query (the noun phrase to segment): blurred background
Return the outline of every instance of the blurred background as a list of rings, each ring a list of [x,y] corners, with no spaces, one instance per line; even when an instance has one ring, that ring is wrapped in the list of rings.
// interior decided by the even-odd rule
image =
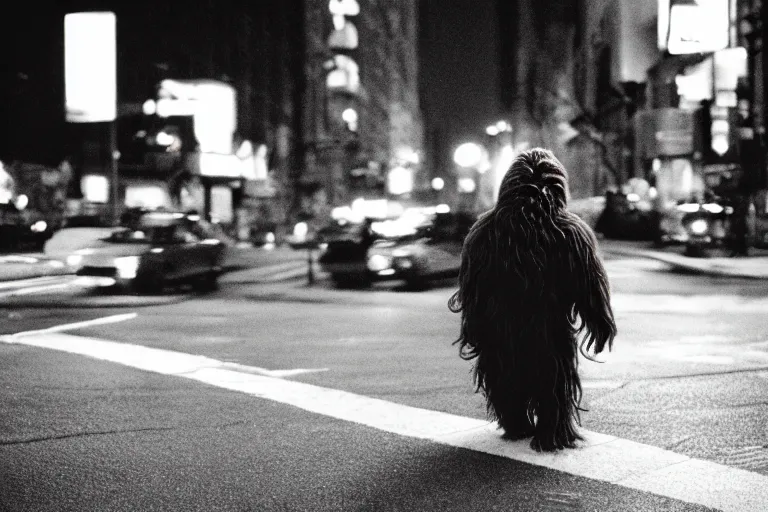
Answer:
[[[492,206],[498,183],[516,153],[540,145],[552,149],[570,171],[572,207],[607,236],[673,242],[686,239],[679,204],[713,202],[734,214],[728,221],[744,245],[768,245],[765,140],[765,53],[762,49],[761,1],[606,0],[508,1],[305,0],[116,2],[106,1],[28,1],[4,16],[0,112],[1,201],[7,205],[24,195],[26,222],[53,231],[73,217],[96,224],[114,224],[126,208],[169,209],[199,212],[237,241],[251,244],[265,233],[277,239],[291,234],[300,221],[310,233],[329,222],[335,209],[356,206],[358,216],[438,204],[475,214]]]

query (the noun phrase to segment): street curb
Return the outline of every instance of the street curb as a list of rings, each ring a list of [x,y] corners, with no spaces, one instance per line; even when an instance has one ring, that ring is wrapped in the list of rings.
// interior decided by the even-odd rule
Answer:
[[[764,280],[768,280],[768,271],[764,274],[757,274],[742,270],[723,266],[713,267],[687,257],[654,251],[624,249],[607,247],[601,247],[602,252],[616,256],[621,256],[640,257],[659,261],[667,264],[675,268],[680,269],[699,274],[720,277],[734,277],[747,279]]]

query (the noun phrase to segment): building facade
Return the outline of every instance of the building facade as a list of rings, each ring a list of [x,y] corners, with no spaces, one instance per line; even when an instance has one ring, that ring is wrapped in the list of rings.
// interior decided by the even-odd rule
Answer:
[[[11,72],[2,78],[3,106],[22,95],[28,108],[9,108],[7,124],[23,128],[3,148],[3,159],[33,160],[45,148],[56,147],[45,163],[55,166],[67,156],[75,170],[71,196],[84,199],[82,177],[101,176],[85,188],[109,178],[114,164],[121,180],[121,201],[126,201],[126,185],[137,180],[146,192],[149,181],[165,189],[173,206],[194,207],[227,224],[292,224],[298,215],[319,215],[335,205],[346,203],[357,193],[385,193],[388,171],[400,167],[416,174],[422,150],[422,123],[417,93],[416,10],[414,2],[289,0],[263,0],[256,2],[197,0],[183,3],[138,1],[76,0],[69,2],[50,2],[49,9],[19,13],[18,33],[11,33]],[[113,123],[74,123],[65,121],[64,66],[64,15],[84,11],[111,11],[117,19],[117,120]],[[191,112],[178,110],[204,82],[234,91],[234,125],[227,155],[206,155],[205,160],[216,165],[201,165],[199,132],[202,126]],[[172,115],[155,107],[175,101]],[[233,158],[251,167],[238,175]],[[47,30],[31,44],[25,44],[41,26]],[[96,194],[99,203],[110,191]],[[39,135],[46,135],[50,141],[43,145]],[[47,127],[36,133],[34,126]]]
[[[331,1],[307,0],[305,13],[306,45],[304,69],[307,85],[303,124],[305,153],[305,170],[300,182],[305,208],[315,216],[331,207],[347,204],[358,197],[366,198],[407,195],[420,178],[423,155],[423,123],[418,94],[417,3],[405,0],[337,0]],[[407,182],[392,184],[392,179],[399,177]]]

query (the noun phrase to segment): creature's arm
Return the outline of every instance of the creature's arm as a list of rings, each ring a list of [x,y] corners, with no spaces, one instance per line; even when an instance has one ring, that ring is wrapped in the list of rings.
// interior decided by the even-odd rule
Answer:
[[[471,359],[477,355],[481,341],[483,329],[487,322],[484,310],[487,306],[487,302],[492,299],[487,289],[492,278],[489,274],[488,257],[491,251],[489,233],[490,216],[485,214],[472,228],[464,241],[458,282],[459,288],[451,297],[448,304],[450,310],[461,315],[461,327],[459,336],[455,343],[459,345],[461,356],[466,359]]]
[[[573,290],[574,310],[582,320],[578,328],[579,332],[586,330],[586,335],[582,342],[582,349],[586,343],[586,351],[593,349],[595,354],[602,352],[607,344],[609,351],[612,347],[612,343],[617,331],[610,300],[610,288],[606,271],[597,253],[597,240],[591,228],[575,215],[569,214],[567,218],[567,232],[570,247],[569,270],[573,279]]]

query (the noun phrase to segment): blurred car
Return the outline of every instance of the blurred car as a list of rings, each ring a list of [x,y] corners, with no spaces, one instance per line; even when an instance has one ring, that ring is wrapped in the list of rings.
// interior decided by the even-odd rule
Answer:
[[[66,263],[77,275],[92,278],[95,284],[103,286],[118,286],[142,293],[157,293],[163,291],[168,284],[191,283],[198,289],[208,291],[216,289],[226,245],[220,240],[210,236],[210,232],[197,216],[172,212],[148,212],[136,216],[110,234],[87,247],[78,249],[66,257]]]
[[[326,239],[326,246],[318,261],[322,270],[330,274],[332,281],[338,286],[366,286],[376,281],[403,280],[411,287],[423,287],[432,279],[456,276],[460,268],[462,243],[474,220],[471,216],[459,213],[441,212],[431,212],[421,215],[405,216],[396,219],[349,226],[342,234]]]
[[[52,226],[41,216],[25,211],[16,204],[2,202],[0,206],[0,251],[11,252],[41,251],[45,243],[53,234]]]

